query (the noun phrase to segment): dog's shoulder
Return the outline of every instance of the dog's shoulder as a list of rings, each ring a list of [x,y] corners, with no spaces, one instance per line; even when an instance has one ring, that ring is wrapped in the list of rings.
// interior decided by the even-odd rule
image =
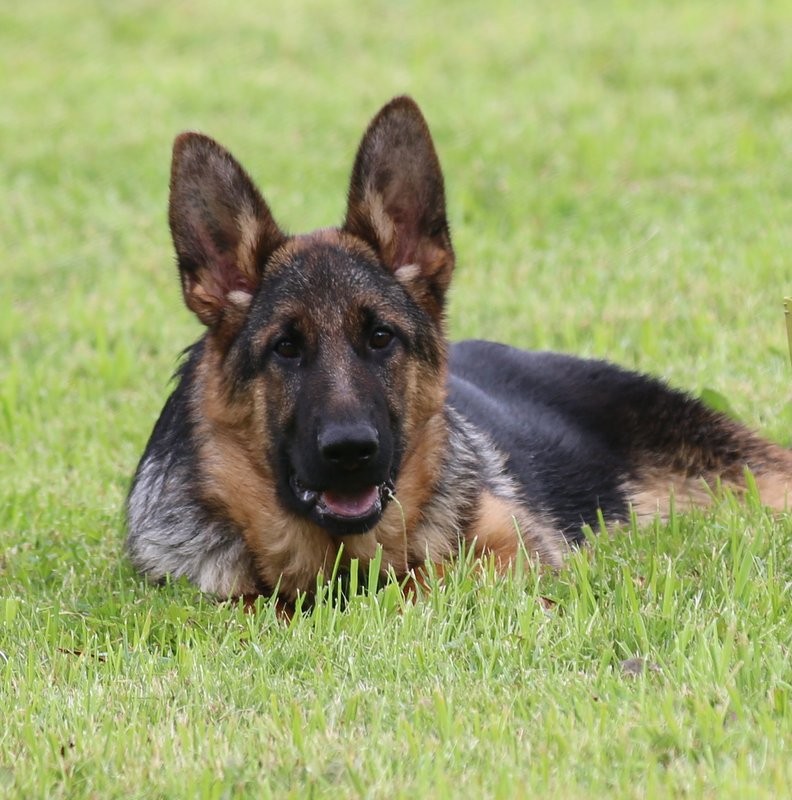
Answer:
[[[177,382],[158,419],[133,479],[127,501],[127,550],[134,565],[149,578],[156,581],[168,575],[175,577],[186,576],[202,589],[223,595],[253,593],[258,589],[251,558],[241,538],[227,518],[204,506],[200,500],[200,459],[191,407],[195,390],[195,371],[203,351],[203,340],[199,341],[184,352],[184,358],[175,375]]]
[[[518,484],[523,502],[551,516],[570,539],[579,541],[581,522],[595,523],[600,510],[610,519],[624,518],[628,511],[622,484],[630,469],[626,453],[616,445],[617,424],[608,411],[625,384],[643,385],[641,378],[604,362],[587,360],[556,353],[527,351],[492,342],[465,341],[451,347],[448,389],[449,404],[488,436],[504,454],[506,467]]]

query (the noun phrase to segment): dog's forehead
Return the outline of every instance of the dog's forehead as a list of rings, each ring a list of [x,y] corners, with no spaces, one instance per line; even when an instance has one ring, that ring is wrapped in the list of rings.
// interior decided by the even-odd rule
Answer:
[[[265,274],[256,299],[257,310],[266,317],[293,309],[315,317],[329,323],[333,317],[347,317],[350,308],[376,306],[384,299],[384,295],[391,294],[396,284],[392,276],[367,245],[357,238],[336,230],[325,230],[292,238],[274,254],[265,268]]]
[[[288,242],[274,258],[268,269],[278,268],[282,264],[281,271],[291,276],[295,280],[309,286],[315,291],[320,285],[327,289],[343,284],[350,280],[364,281],[366,276],[372,274],[372,268],[378,267],[379,262],[371,249],[358,239],[334,230],[328,230],[296,237]],[[350,287],[344,286],[346,292]],[[381,269],[374,270],[381,273]]]

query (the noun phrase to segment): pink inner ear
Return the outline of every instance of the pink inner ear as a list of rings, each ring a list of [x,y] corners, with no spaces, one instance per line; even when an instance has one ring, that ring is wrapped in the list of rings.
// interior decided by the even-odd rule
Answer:
[[[233,287],[228,291],[243,291],[252,295],[254,292],[254,288],[253,282],[245,277],[241,273],[237,273],[233,282]]]
[[[393,258],[392,268],[397,268],[414,262],[417,250],[415,237],[407,234],[402,226],[398,226],[398,232],[396,236],[396,247],[394,251]]]
[[[201,283],[208,294],[216,297],[221,304],[225,302],[226,296],[233,291],[244,291],[253,294],[253,280],[242,271],[237,263],[236,253],[232,251],[222,250],[217,246],[207,228],[202,225],[195,225],[194,230],[197,239],[206,259],[206,264],[199,269],[198,274],[191,279],[191,283]]]
[[[392,206],[387,208],[386,212],[390,218],[393,225],[393,238],[390,244],[392,250],[390,266],[394,269],[414,262],[420,241],[420,234],[417,213],[399,206]]]
[[[205,278],[200,278],[201,282],[212,286],[211,292],[217,299],[219,305],[226,305],[229,293],[236,291],[242,291],[253,295],[253,282],[237,269],[233,256],[225,255],[216,262],[210,274]]]

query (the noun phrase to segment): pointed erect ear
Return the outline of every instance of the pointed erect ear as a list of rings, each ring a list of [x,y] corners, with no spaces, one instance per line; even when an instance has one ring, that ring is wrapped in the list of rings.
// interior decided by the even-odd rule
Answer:
[[[268,255],[285,240],[263,199],[251,180],[235,159],[211,138],[195,133],[183,133],[174,142],[170,189],[169,220],[178,262],[186,305],[208,326],[230,330],[241,324],[260,279],[260,270]]]
[[[440,315],[453,268],[454,258],[446,215],[443,177],[428,127],[416,103],[408,97],[398,97],[385,106],[372,121],[361,142],[352,171],[347,212],[344,229],[363,239],[373,247],[385,264],[431,314]]]

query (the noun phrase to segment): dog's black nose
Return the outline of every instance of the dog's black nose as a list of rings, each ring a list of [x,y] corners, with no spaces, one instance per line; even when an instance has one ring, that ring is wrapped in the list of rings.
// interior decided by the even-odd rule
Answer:
[[[364,467],[377,453],[379,449],[379,436],[377,430],[369,423],[336,423],[328,425],[319,432],[318,439],[318,445],[321,456],[328,463],[347,471],[353,471]]]

